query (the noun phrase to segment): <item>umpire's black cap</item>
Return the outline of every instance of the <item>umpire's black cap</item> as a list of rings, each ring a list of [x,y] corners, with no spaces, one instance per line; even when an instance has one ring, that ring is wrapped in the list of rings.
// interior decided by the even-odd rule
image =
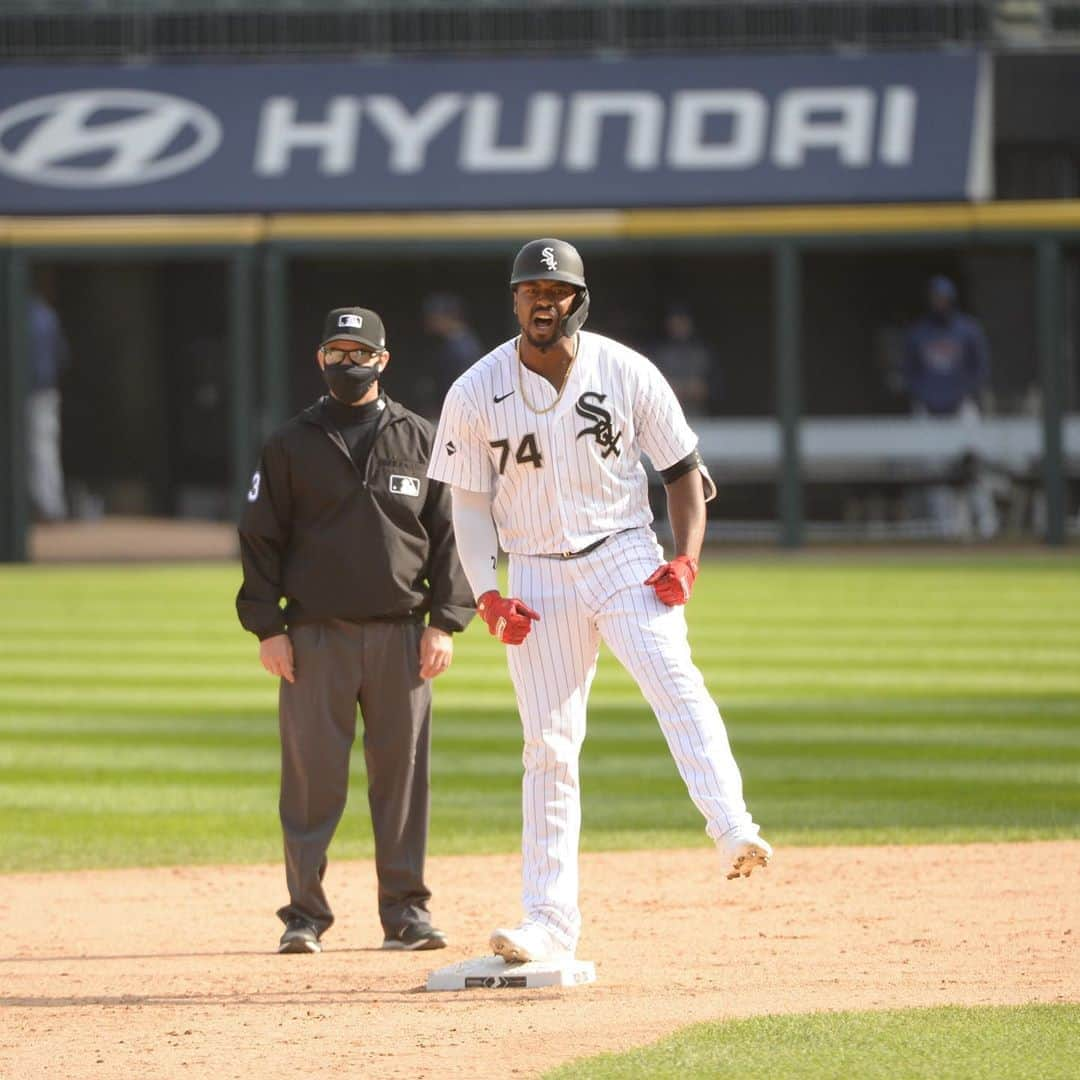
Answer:
[[[379,315],[369,309],[358,307],[343,307],[331,310],[325,317],[321,346],[325,346],[330,341],[340,340],[356,342],[373,350],[380,351],[386,347],[386,337],[384,325]]]

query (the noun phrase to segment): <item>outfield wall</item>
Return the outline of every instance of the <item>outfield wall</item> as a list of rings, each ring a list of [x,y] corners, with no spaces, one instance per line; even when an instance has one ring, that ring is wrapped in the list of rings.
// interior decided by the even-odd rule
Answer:
[[[1041,403],[1048,542],[1062,543],[1066,510],[1061,433],[1067,397],[1065,258],[1080,241],[1080,202],[1058,201],[1043,203],[957,204],[751,209],[678,209],[386,215],[246,215],[242,216],[0,219],[6,360],[2,399],[6,436],[3,447],[3,558],[24,559],[27,515],[23,473],[21,402],[25,373],[11,358],[24,354],[24,326],[11,314],[25,309],[25,295],[37,268],[64,263],[86,291],[105,267],[131,265],[134,279],[145,277],[142,268],[190,262],[216,270],[230,388],[227,436],[230,485],[235,499],[243,489],[260,435],[290,410],[288,387],[294,340],[305,341],[305,327],[293,327],[292,288],[300,267],[328,259],[347,267],[351,259],[416,268],[441,257],[454,266],[476,257],[508,263],[519,242],[537,235],[560,234],[575,239],[592,266],[661,255],[708,262],[743,255],[759,260],[769,329],[758,359],[766,355],[781,444],[775,499],[783,544],[801,544],[803,519],[799,419],[807,411],[806,328],[816,313],[807,309],[807,264],[826,253],[846,253],[856,259],[922,251],[968,253],[1006,248],[1027,253],[1028,280],[1016,283],[1018,297],[1030,296]],[[110,438],[105,416],[99,437]],[[503,286],[492,285],[494,305]],[[406,297],[414,312],[420,297]]]

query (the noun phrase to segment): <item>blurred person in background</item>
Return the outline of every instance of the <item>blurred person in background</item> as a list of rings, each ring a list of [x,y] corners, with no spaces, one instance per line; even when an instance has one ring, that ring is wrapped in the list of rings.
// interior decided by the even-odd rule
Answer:
[[[70,361],[70,347],[56,312],[38,291],[30,297],[29,317],[30,383],[27,396],[26,422],[27,426],[28,486],[34,516],[40,522],[64,521],[68,514],[61,451],[61,404],[60,377]]]
[[[427,296],[423,304],[424,329],[438,341],[431,358],[433,406],[432,415],[436,417],[441,410],[446,393],[453,382],[485,352],[475,333],[468,324],[461,299],[455,294],[440,292]]]
[[[692,313],[685,303],[673,303],[668,307],[665,318],[665,338],[652,349],[652,358],[672,387],[687,416],[707,415],[710,411],[710,400],[714,395],[718,381],[718,369],[714,354],[698,335]]]
[[[358,703],[361,711],[384,950],[425,950],[445,947],[446,937],[431,925],[424,871],[429,812],[432,680],[450,668],[454,634],[468,624],[475,608],[454,544],[449,488],[425,476],[435,428],[381,392],[378,382],[390,359],[382,318],[369,309],[348,306],[328,312],[316,358],[329,392],[279,429],[266,443],[238,526],[244,579],[235,603],[242,625],[259,638],[260,663],[279,680],[279,720],[282,748],[280,803],[289,903],[276,913],[285,924],[278,952],[317,953],[334,917],[323,886],[329,845],[345,808]]]
[[[905,344],[903,378],[915,416],[959,418],[974,426],[980,420],[989,388],[989,351],[984,331],[978,319],[957,310],[957,289],[951,278],[938,274],[928,282],[928,311],[908,328]],[[931,517],[944,536],[963,536],[971,533],[972,521],[979,537],[989,538],[998,531],[998,517],[989,476],[972,448],[962,456],[955,486],[933,485],[927,492]]]
[[[949,278],[939,274],[930,280],[928,288],[928,311],[910,327],[907,334],[904,365],[905,384],[916,414],[935,416],[979,416],[989,381],[989,352],[984,331],[978,320],[956,309],[956,287]]]

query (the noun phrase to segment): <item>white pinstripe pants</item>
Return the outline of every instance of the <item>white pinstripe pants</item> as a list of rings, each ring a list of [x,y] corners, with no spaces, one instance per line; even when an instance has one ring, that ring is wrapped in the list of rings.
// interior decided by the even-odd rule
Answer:
[[[509,592],[542,614],[523,645],[506,649],[523,728],[523,903],[527,920],[543,924],[566,948],[576,948],[582,922],[578,905],[578,848],[581,822],[579,756],[586,730],[586,706],[601,638],[635,679],[653,710],[690,796],[707,821],[706,833],[718,844],[731,837],[756,837],[757,831],[743,800],[741,777],[722,720],[690,655],[684,609],[664,606],[644,581],[663,560],[662,550],[647,526],[616,535],[591,554],[570,560],[514,555],[510,557]]]

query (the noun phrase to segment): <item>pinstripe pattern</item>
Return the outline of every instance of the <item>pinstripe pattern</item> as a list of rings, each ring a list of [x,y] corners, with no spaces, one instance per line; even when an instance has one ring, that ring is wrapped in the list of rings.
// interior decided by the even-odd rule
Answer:
[[[492,513],[503,549],[510,553],[509,593],[542,614],[524,643],[506,650],[523,728],[523,901],[527,921],[543,925],[559,945],[574,951],[580,934],[578,851],[581,822],[579,757],[586,730],[586,707],[602,639],[637,682],[655,714],[691,798],[705,818],[707,834],[722,848],[758,835],[743,799],[741,778],[720,716],[691,657],[683,608],[667,608],[643,582],[664,560],[652,529],[642,452],[661,470],[684,458],[698,443],[668,383],[648,359],[600,335],[583,332],[564,393],[554,408],[556,389],[517,361],[516,339],[497,347],[459,378],[446,397],[428,475],[459,488],[492,494]],[[591,554],[567,560],[542,556],[581,549],[605,537],[610,538]]]
[[[746,809],[739,770],[731,751],[721,716],[691,658],[683,608],[666,608],[642,582],[663,560],[652,529],[642,527],[614,536],[594,552],[573,561],[514,555],[510,561],[510,592],[543,614],[523,645],[506,650],[523,728],[523,903],[527,920],[542,923],[566,948],[575,949],[582,925],[578,902],[578,848],[581,822],[579,756],[586,731],[586,706],[601,638],[636,680],[655,714],[690,796],[705,818],[707,834],[722,847],[734,837],[755,838],[758,830]]]
[[[504,343],[476,363],[455,382],[445,400],[428,472],[428,476],[471,491],[493,491],[493,512],[502,548],[510,554],[536,554],[578,550],[615,531],[651,523],[646,474],[640,460],[643,451],[659,470],[676,463],[698,444],[667,381],[648,359],[609,338],[581,331],[578,352],[559,406],[544,414],[532,411],[525,400],[542,410],[554,401],[557,393],[548,381],[517,362],[516,338]],[[585,399],[610,414],[612,434],[618,437],[617,453],[582,431],[595,423],[576,409],[585,394],[596,396]],[[530,434],[542,461],[518,461],[517,453]],[[490,445],[504,439],[507,450]]]

